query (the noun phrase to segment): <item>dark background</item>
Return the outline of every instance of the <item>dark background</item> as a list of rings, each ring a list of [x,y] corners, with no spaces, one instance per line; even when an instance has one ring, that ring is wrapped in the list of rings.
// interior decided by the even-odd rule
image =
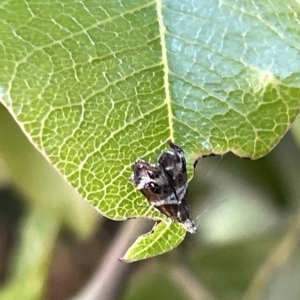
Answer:
[[[70,187],[29,142],[4,108],[0,105],[0,265],[1,299],[70,299],[153,299],[157,300],[164,299],[299,299],[300,292],[299,217],[300,184],[299,179],[300,162],[299,147],[290,131],[270,154],[256,161],[240,158],[231,154],[201,159],[189,188],[192,219],[197,217],[198,231],[195,235],[188,234],[181,246],[166,254],[136,263],[126,264],[118,260],[138,236],[138,231],[145,232],[153,226],[151,221],[132,220],[124,222],[115,222],[102,217]]]

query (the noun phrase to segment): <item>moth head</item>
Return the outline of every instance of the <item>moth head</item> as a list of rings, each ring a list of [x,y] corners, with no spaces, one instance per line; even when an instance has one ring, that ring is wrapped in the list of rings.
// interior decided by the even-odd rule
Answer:
[[[196,233],[197,229],[197,225],[196,227],[195,222],[189,219],[188,219],[186,220],[185,220],[183,224],[186,230],[191,233]]]

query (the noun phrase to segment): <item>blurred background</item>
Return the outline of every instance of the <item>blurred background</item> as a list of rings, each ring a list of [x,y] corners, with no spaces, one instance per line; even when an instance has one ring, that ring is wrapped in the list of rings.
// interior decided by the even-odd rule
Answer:
[[[102,217],[76,193],[47,161],[30,143],[6,110],[0,105],[0,299],[45,299],[49,300],[72,299],[80,300],[91,299],[152,299],[181,299],[300,299],[300,253],[299,248],[300,226],[299,208],[300,196],[300,155],[298,139],[300,126],[298,121],[269,155],[256,161],[240,158],[230,154],[202,159],[198,163],[195,176],[191,182],[189,190],[190,195],[191,217],[197,218],[198,232],[194,235],[188,234],[180,246],[169,253],[137,263],[125,264],[119,260],[138,235],[151,229],[153,222],[142,220],[131,220],[124,222],[115,222]]]

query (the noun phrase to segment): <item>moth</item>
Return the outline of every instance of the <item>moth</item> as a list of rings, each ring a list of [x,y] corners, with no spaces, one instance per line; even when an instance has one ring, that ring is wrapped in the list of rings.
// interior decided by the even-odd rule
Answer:
[[[170,149],[163,151],[159,156],[156,163],[150,163],[141,158],[136,161],[132,167],[133,171],[133,175],[130,179],[153,206],[172,220],[183,224],[186,230],[191,233],[195,233],[197,228],[194,222],[189,218],[188,189],[188,182],[186,166],[186,162],[183,150],[177,145],[171,141],[168,141]]]

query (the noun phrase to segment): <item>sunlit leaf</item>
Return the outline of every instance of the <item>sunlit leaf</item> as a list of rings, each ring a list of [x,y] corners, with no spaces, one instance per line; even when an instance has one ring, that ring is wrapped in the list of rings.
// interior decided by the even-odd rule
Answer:
[[[258,1],[229,2],[207,1],[98,1],[14,1],[10,0],[1,5],[0,89],[2,100],[30,139],[49,159],[83,196],[89,200],[102,214],[116,220],[142,216],[160,217],[155,210],[145,206],[145,201],[128,181],[131,174],[131,164],[140,156],[154,160],[159,152],[166,147],[166,141],[170,139],[182,146],[187,154],[189,166],[199,154],[234,152],[238,155],[258,158],[268,153],[283,136],[297,115],[299,107],[299,62],[299,23],[295,13],[300,7],[297,1],[274,2]],[[185,235],[180,226],[174,226],[173,235]],[[174,237],[174,247],[179,240]],[[160,251],[167,251],[163,246]]]

